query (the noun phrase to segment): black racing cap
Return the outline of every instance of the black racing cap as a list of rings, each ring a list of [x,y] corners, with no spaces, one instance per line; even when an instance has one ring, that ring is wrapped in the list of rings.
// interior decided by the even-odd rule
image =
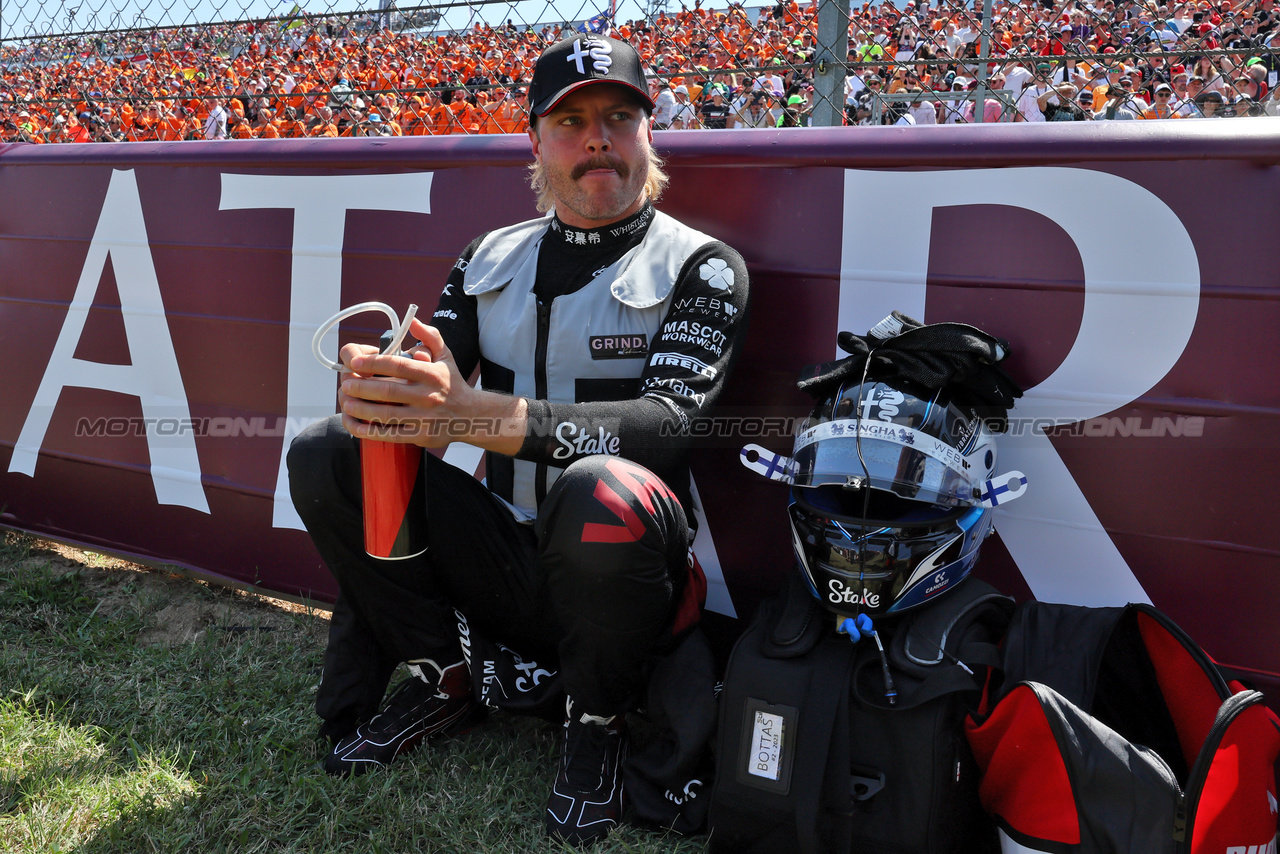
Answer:
[[[655,105],[649,95],[641,61],[638,52],[628,43],[597,34],[583,33],[563,40],[547,48],[537,60],[529,90],[529,101],[533,116],[545,116],[568,94],[590,84],[603,82],[619,84],[633,90],[648,111],[652,112]]]

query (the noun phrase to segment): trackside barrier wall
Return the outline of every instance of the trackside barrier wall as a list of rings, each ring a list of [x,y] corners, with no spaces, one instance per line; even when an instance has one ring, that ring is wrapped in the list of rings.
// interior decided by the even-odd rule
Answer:
[[[1026,472],[1030,492],[999,513],[981,565],[987,579],[1018,596],[1097,606],[1150,601],[1180,624],[1220,662],[1280,698],[1280,538],[1274,512],[1280,475],[1280,264],[1280,118],[1248,121],[657,133],[673,179],[661,208],[741,250],[751,271],[754,301],[748,346],[714,419],[695,425],[696,554],[712,582],[709,606],[721,619],[749,615],[792,563],[783,487],[748,471],[738,460],[745,443],[789,453],[791,429],[809,406],[793,385],[799,367],[834,357],[837,330],[863,332],[894,308],[922,319],[967,321],[1012,341],[1011,371],[1027,390],[1001,443],[1000,469]],[[284,594],[330,600],[336,591],[289,503],[281,458],[289,440],[306,422],[333,412],[336,378],[310,355],[311,332],[338,309],[370,299],[431,312],[456,254],[481,231],[536,215],[527,182],[528,141],[514,136],[209,143],[0,147],[0,334],[6,355],[6,401],[0,412],[0,497],[5,525]],[[372,341],[387,324],[373,313],[342,324],[341,339]],[[446,459],[474,471],[480,458],[458,443]]]

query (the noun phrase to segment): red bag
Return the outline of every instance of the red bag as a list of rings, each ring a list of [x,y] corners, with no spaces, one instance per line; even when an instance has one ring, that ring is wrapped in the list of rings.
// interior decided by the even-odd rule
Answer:
[[[967,720],[966,733],[981,771],[980,800],[1001,827],[1003,851],[1138,854],[1276,854],[1277,806],[1274,764],[1280,752],[1280,720],[1264,706],[1262,694],[1227,684],[1208,655],[1163,614],[1151,607],[1095,608],[1028,602],[1018,608],[1002,649],[1004,680],[986,714]]]

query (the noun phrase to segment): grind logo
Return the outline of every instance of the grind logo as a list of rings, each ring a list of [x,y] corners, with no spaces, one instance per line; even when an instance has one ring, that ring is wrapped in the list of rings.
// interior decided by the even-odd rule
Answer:
[[[589,338],[589,349],[592,360],[641,358],[648,354],[648,342],[647,337],[641,334],[624,334],[608,336],[593,336]]]

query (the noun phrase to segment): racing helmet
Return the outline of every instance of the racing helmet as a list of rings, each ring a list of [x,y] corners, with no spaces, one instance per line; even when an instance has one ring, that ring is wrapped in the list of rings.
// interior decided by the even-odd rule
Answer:
[[[820,401],[796,434],[793,452],[793,481],[788,511],[796,556],[810,590],[828,610],[844,616],[896,614],[929,602],[956,586],[973,568],[981,542],[993,531],[992,509],[983,505],[983,488],[994,472],[996,451],[994,437],[975,410],[955,404],[944,391],[923,389],[901,380],[868,380],[843,384]]]

